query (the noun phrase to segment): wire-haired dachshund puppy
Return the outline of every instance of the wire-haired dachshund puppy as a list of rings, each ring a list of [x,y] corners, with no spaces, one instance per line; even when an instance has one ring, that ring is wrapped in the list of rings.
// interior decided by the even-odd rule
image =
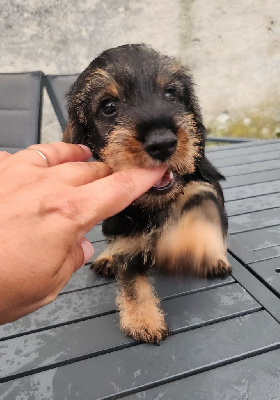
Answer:
[[[116,275],[120,287],[117,302],[120,311],[121,327],[125,333],[140,341],[157,343],[168,335],[163,313],[159,306],[159,300],[147,276],[148,271],[154,266],[168,272],[193,273],[202,277],[217,275],[225,276],[232,270],[226,258],[227,217],[224,208],[223,195],[218,181],[224,178],[205,157],[205,138],[206,134],[191,78],[185,68],[169,57],[162,55],[145,45],[123,45],[104,52],[94,60],[78,78],[68,93],[69,122],[64,133],[64,141],[84,144],[90,147],[94,157],[107,163],[113,171],[134,167],[153,168],[163,164],[167,169],[163,177],[151,189],[123,211],[103,222],[103,231],[110,245],[92,264],[92,270],[107,276]]]

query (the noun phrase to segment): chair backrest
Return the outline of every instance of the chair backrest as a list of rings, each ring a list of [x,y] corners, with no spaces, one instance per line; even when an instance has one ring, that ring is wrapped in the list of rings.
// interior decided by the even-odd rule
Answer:
[[[45,85],[49,96],[53,106],[55,112],[63,132],[67,124],[68,116],[66,105],[66,98],[65,96],[71,86],[77,78],[79,74],[75,74],[71,75],[45,75]]]
[[[0,73],[0,150],[5,150],[13,153],[26,147],[32,144],[39,143],[40,139],[42,103],[42,73],[39,71],[36,72],[18,73]]]

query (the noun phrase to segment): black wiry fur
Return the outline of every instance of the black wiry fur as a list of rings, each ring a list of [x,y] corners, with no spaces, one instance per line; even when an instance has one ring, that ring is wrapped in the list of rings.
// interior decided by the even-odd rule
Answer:
[[[109,241],[109,248],[93,264],[94,271],[107,275],[116,274],[120,285],[120,292],[118,296],[122,329],[136,339],[149,342],[158,342],[169,334],[162,313],[158,306],[158,300],[146,277],[147,271],[154,265],[170,272],[191,272],[201,276],[214,275],[226,275],[231,269],[225,258],[226,246],[227,222],[222,191],[218,181],[224,178],[205,157],[205,129],[189,72],[174,60],[158,53],[144,45],[126,45],[106,51],[94,60],[73,85],[68,95],[69,122],[63,140],[88,145],[97,160],[103,160],[115,171],[132,167],[154,167],[163,164],[175,177],[170,186],[162,189],[153,188],[120,213],[103,222],[103,231]]]

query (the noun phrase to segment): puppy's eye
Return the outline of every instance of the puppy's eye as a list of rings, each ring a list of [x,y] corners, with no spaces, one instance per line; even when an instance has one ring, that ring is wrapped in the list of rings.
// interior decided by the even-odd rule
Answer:
[[[107,115],[105,116],[110,116],[114,115],[117,111],[117,106],[116,101],[115,101],[111,99],[106,99],[101,103],[101,107],[100,107],[103,114]]]
[[[171,101],[176,100],[177,96],[177,90],[174,88],[165,88],[164,91],[164,98],[169,101]]]

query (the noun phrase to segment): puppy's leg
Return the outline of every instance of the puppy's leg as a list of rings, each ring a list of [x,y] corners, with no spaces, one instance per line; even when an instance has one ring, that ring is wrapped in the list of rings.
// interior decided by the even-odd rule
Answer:
[[[214,190],[209,186],[196,184],[188,194],[187,190],[181,202],[182,215],[172,227],[167,229],[158,242],[157,251],[157,263],[169,272],[181,273],[188,272],[196,274],[203,277],[217,275],[224,277],[228,275],[231,271],[231,267],[226,258],[226,239],[227,221],[223,206],[219,203]]]
[[[117,297],[117,302],[120,313],[120,324],[121,328],[128,336],[132,336],[137,341],[152,343],[158,343],[168,336],[168,329],[165,323],[163,311],[159,307],[159,300],[156,295],[154,290],[149,281],[146,275],[137,273],[132,273],[128,264],[126,270],[119,270],[118,275],[118,279],[120,287],[119,293]]]
[[[119,236],[109,242],[107,249],[96,258],[91,265],[91,269],[97,273],[106,277],[113,277],[117,275],[118,267],[122,264],[122,260],[131,258],[135,254],[141,253],[144,247],[147,250],[149,246],[148,243],[148,237],[143,237],[141,235],[132,237],[127,237],[123,237]],[[124,256],[127,255],[127,257]]]
[[[117,272],[117,268],[118,266],[116,261],[113,256],[113,252],[109,246],[105,251],[98,256],[92,263],[90,269],[95,272],[95,273],[103,276],[112,278],[116,276]]]

